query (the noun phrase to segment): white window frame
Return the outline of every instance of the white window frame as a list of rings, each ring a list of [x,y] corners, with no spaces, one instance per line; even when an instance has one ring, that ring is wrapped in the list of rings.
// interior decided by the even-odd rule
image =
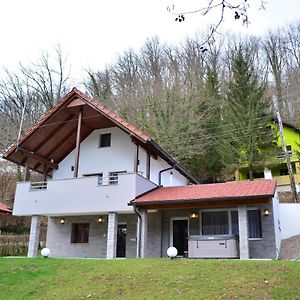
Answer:
[[[173,221],[176,220],[187,220],[188,222],[187,221],[188,233],[188,237],[189,235],[189,217],[171,217],[170,220],[170,229],[169,244],[171,248],[173,245]]]

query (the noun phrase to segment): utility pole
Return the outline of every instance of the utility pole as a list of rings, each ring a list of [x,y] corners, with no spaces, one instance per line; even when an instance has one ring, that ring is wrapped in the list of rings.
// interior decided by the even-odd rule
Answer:
[[[282,147],[286,161],[289,175],[290,180],[291,190],[293,200],[295,203],[298,202],[297,195],[296,187],[295,182],[294,176],[291,163],[290,157],[285,144],[285,139],[283,130],[283,126],[282,121],[278,108],[277,107],[277,112],[276,112],[279,128]]]

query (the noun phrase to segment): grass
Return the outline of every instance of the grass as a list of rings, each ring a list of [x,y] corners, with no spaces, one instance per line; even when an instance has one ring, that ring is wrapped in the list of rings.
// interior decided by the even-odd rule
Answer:
[[[250,261],[228,260],[146,259],[111,260],[73,259],[52,259],[0,258],[0,299],[132,299],[281,299],[300,299],[300,261]]]

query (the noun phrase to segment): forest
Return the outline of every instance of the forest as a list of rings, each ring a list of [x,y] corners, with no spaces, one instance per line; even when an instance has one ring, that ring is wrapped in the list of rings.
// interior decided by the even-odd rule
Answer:
[[[283,119],[296,126],[300,125],[299,113],[300,109],[300,23],[294,23],[268,33],[262,37],[250,36],[242,37],[229,33],[215,36],[214,40],[207,39],[208,32],[199,32],[195,37],[188,37],[179,45],[171,45],[163,43],[156,37],[146,40],[144,46],[137,50],[128,49],[103,70],[90,69],[83,73],[81,82],[74,82],[72,72],[72,64],[59,46],[52,51],[43,53],[39,59],[29,65],[20,65],[18,70],[4,70],[0,79],[0,153],[17,140],[23,114],[21,130],[23,134],[30,127],[75,85],[82,90],[124,118],[152,136],[164,149],[203,183],[216,182],[233,179],[235,169],[242,163],[247,163],[251,172],[263,168],[267,163],[271,151],[279,151],[274,143],[276,133],[266,125],[275,117],[277,108]],[[8,182],[14,182],[21,171],[12,172],[12,166],[1,161],[0,177],[0,202],[9,201],[13,190]]]

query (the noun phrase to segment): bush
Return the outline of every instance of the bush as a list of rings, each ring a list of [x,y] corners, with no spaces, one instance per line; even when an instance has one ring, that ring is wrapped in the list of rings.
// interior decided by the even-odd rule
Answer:
[[[28,242],[29,236],[28,234],[25,234],[21,235],[4,235],[0,236],[0,256],[23,256],[27,255],[28,247]]]

